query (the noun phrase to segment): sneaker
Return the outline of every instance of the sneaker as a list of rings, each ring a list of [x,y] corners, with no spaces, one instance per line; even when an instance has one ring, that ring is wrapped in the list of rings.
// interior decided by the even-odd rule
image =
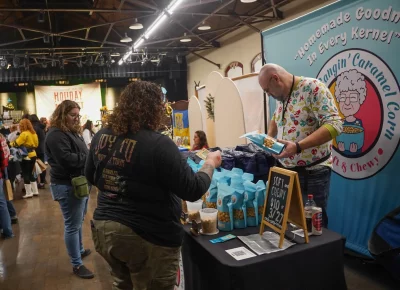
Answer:
[[[48,165],[48,162],[47,161],[43,162],[46,164],[44,165]]]
[[[91,254],[91,250],[89,249],[85,249],[83,253],[82,252],[81,257],[82,259],[90,255]]]
[[[38,186],[38,189],[45,189],[45,187],[44,183],[40,183]]]
[[[18,223],[18,219],[15,215],[15,217],[11,217],[11,223],[13,224],[17,224]]]
[[[94,278],[94,274],[83,265],[81,265],[81,266],[73,268],[73,273],[79,277],[85,279],[90,279]]]
[[[1,238],[4,239],[10,239],[16,237],[12,234],[11,236],[6,236],[3,234],[1,234]]]

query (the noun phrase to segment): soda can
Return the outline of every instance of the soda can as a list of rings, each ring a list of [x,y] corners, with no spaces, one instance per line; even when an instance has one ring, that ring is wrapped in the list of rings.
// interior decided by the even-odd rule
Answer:
[[[312,234],[315,235],[322,235],[322,208],[317,207],[313,207],[312,210]]]

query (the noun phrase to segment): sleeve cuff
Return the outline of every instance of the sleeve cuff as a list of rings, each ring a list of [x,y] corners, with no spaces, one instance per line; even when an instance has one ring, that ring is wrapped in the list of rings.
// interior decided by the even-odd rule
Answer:
[[[337,137],[339,135],[337,131],[332,125],[328,124],[324,124],[323,127],[324,127],[329,131],[332,138],[333,139]]]

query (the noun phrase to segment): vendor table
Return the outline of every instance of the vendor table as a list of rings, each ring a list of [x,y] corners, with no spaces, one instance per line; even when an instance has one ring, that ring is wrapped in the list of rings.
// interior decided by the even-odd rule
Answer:
[[[258,227],[235,230],[231,232],[222,232],[213,236],[202,236],[194,237],[190,232],[190,225],[184,225],[185,235],[182,249],[182,253],[185,281],[185,290],[240,290],[258,290],[269,289],[273,290],[288,289],[292,290],[296,289],[307,290],[313,289],[336,290],[347,289],[344,274],[343,255],[345,240],[342,236],[324,228],[322,236],[310,236],[310,244],[297,244],[284,251],[259,256],[239,261],[230,256],[225,250],[244,246],[249,248],[237,238],[223,243],[213,244],[208,241],[231,233],[237,236],[245,236],[258,233]]]

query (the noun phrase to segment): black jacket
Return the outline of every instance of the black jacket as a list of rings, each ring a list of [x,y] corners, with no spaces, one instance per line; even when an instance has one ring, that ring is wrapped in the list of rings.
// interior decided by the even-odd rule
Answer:
[[[32,122],[33,127],[38,137],[38,147],[36,148],[36,152],[38,156],[43,155],[45,151],[45,138],[46,138],[44,129],[43,129],[41,124],[39,123],[41,122]]]
[[[110,129],[106,128],[99,131],[93,138],[85,169],[85,175],[90,183],[95,184],[100,191],[98,197],[98,206],[94,213],[94,220],[110,220],[118,222],[131,228],[144,239],[154,244],[167,247],[177,247],[181,245],[183,236],[183,230],[180,222],[181,208],[181,199],[192,201],[198,200],[208,190],[211,181],[208,175],[202,172],[194,173],[182,157],[177,147],[169,137],[149,130],[142,130],[135,134],[128,134],[122,137],[120,142]],[[112,156],[105,167],[106,158],[111,151]],[[97,181],[96,176],[96,170],[102,173]],[[112,150],[111,149],[115,144],[119,145]]]
[[[46,135],[45,144],[45,150],[51,169],[50,171],[51,183],[58,184],[71,185],[71,178],[84,174],[84,168],[88,151],[82,137],[76,134],[68,132],[64,132],[57,128],[51,127]]]

